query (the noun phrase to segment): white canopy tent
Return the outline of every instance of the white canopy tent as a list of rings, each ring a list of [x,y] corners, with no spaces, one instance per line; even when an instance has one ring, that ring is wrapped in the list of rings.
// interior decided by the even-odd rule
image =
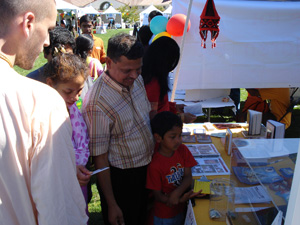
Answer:
[[[122,14],[118,11],[112,6],[111,5],[108,9],[101,13],[107,16],[105,17],[107,18],[111,18],[109,17],[115,18],[117,14],[118,15],[120,15]]]
[[[87,14],[89,14],[96,15],[101,13],[99,12],[95,9],[93,9],[95,8],[91,6],[87,6],[83,8],[80,8],[79,12],[79,16],[85,15]]]
[[[76,6],[62,0],[56,0],[56,9],[59,10],[68,12],[73,11],[75,12],[73,13],[77,13],[80,9],[80,8]]]
[[[287,87],[300,86],[300,78],[299,74],[300,68],[300,29],[295,29],[300,22],[299,14],[300,12],[300,2],[245,1],[227,0],[215,0],[216,8],[221,18],[220,23],[220,33],[217,39],[217,47],[213,49],[210,46],[210,31],[208,34],[206,50],[201,47],[201,39],[199,33],[200,16],[205,4],[206,0],[173,0],[173,4],[172,14],[181,13],[187,15],[191,22],[191,29],[182,36],[174,38],[181,46],[181,60],[177,68],[172,96],[172,101],[178,80],[178,89],[190,90],[201,89],[257,88]]]
[[[172,13],[172,5],[170,5],[164,12],[163,10],[163,15],[167,17],[170,17]]]
[[[148,25],[148,17],[149,13],[153,11],[154,10],[156,10],[162,13],[161,11],[157,9],[154,5],[151,5],[148,7],[139,14],[140,16],[140,23],[141,27],[143,25]]]
[[[122,16],[121,12],[117,11],[113,6],[110,6],[108,9],[101,13],[102,22],[103,20],[106,23],[108,23],[109,19],[112,18],[114,19],[116,23],[120,23],[121,25],[122,20]]]

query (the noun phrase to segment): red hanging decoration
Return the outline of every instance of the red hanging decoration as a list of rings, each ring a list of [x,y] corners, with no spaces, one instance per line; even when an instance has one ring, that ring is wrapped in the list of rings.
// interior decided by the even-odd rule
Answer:
[[[199,32],[202,39],[201,44],[202,48],[206,48],[206,44],[207,34],[209,30],[211,33],[212,48],[216,47],[216,38],[218,37],[219,33],[219,27],[220,17],[217,12],[215,6],[214,1],[212,0],[207,0],[204,8],[200,17],[200,24],[199,28],[200,30]]]

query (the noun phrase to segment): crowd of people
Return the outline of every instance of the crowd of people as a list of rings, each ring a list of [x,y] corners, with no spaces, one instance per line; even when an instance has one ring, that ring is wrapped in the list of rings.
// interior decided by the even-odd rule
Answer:
[[[81,35],[76,38],[64,27],[55,27],[57,14],[54,0],[3,0],[0,9],[2,17],[0,35],[0,64],[2,79],[0,86],[0,213],[1,223],[8,225],[59,224],[82,225],[88,223],[88,187],[92,174],[87,164],[91,157],[95,169],[110,168],[97,174],[98,189],[101,197],[101,204],[104,223],[115,225],[128,224],[132,225],[151,224],[183,224],[187,200],[196,196],[202,196],[201,192],[195,193],[191,190],[192,178],[191,169],[196,163],[186,146],[182,144],[181,135],[183,122],[192,122],[197,118],[193,115],[183,112],[182,107],[168,101],[168,75],[177,65],[180,55],[179,47],[173,39],[167,37],[159,38],[154,43],[140,41],[134,36],[122,33],[112,36],[108,42],[107,53],[101,39],[92,34],[92,20],[88,15],[80,18]],[[12,67],[16,65],[24,69],[30,69],[43,47],[47,63],[40,68],[24,77],[16,73]],[[149,209],[152,197],[155,205]],[[77,105],[81,97],[82,106]]]

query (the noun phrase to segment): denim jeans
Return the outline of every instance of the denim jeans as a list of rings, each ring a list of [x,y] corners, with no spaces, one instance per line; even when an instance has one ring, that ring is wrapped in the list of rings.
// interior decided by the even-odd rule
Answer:
[[[182,213],[179,214],[174,217],[170,218],[159,218],[155,216],[154,217],[154,225],[183,225],[184,223],[184,214]]]

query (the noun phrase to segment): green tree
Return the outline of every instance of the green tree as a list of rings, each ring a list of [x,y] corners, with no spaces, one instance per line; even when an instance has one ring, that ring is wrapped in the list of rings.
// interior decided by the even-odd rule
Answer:
[[[166,10],[165,9],[163,6],[155,6],[156,8],[162,12]]]
[[[131,23],[131,24],[136,22],[139,21],[139,14],[137,6],[129,7],[131,6],[126,5],[124,6],[122,6],[117,9],[119,11],[122,13],[122,18],[125,23]]]

